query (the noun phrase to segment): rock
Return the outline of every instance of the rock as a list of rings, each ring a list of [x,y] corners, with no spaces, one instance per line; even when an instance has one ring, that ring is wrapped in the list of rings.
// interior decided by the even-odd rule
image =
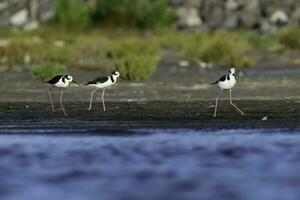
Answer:
[[[260,22],[260,30],[262,33],[266,33],[266,34],[270,31],[271,27],[271,25],[268,20],[264,19],[263,18]]]
[[[253,28],[254,27],[258,24],[259,24],[260,16],[259,6],[259,2],[257,0],[253,0],[244,5],[244,9],[239,12],[240,19],[242,26],[249,28]]]
[[[188,7],[198,7],[202,5],[200,4],[202,4],[204,0],[169,0],[169,4],[174,7],[181,7],[179,6]]]
[[[238,27],[239,21],[239,19],[237,15],[236,14],[228,13],[228,14],[225,21],[224,22],[224,28],[228,30],[231,30],[237,27]]]
[[[183,6],[185,2],[182,0],[169,0],[169,4],[174,7],[176,7]]]
[[[39,23],[36,21],[29,20],[27,21],[22,25],[22,29],[25,31],[31,31],[37,29],[39,27]]]
[[[214,65],[212,63],[202,62],[204,61],[198,60],[197,59],[197,63],[200,68],[210,68]]]
[[[6,2],[0,2],[0,11],[4,10],[8,7],[8,3]]]
[[[271,23],[279,27],[282,26],[286,25],[287,24],[289,19],[285,12],[281,10],[277,10],[271,15],[270,19]]]
[[[26,53],[23,58],[23,62],[28,65],[29,64],[30,64],[32,59],[30,54],[28,53]]]
[[[206,20],[207,20],[207,25],[210,29],[214,30],[221,26],[223,24],[224,18],[224,13],[222,9],[221,8],[217,8],[212,11],[211,16],[210,14]]]
[[[265,116],[260,120],[265,121],[269,120],[268,119],[268,118],[269,117]]]
[[[216,30],[217,29],[223,29],[230,30],[238,28],[258,29],[268,34],[276,32],[284,25],[295,26],[300,25],[300,0],[215,0],[167,0],[170,6],[174,8],[177,12],[178,17],[177,22],[178,27],[182,28],[186,31],[199,32]],[[0,1],[0,26],[5,26],[9,25],[22,27],[25,30],[32,30],[38,27],[39,24],[47,22],[53,19],[55,15],[55,9],[56,1],[50,0],[7,0],[3,1]],[[91,8],[95,7],[97,0],[84,0]],[[138,0],[141,1],[150,1],[148,0]]]
[[[47,22],[54,18],[55,14],[56,13],[52,10],[48,10],[50,11],[46,11],[40,14],[39,19],[40,22]]]
[[[190,66],[190,65],[189,61],[185,60],[180,60],[182,61],[179,61],[178,65],[181,67],[186,67]]]
[[[177,16],[178,14],[179,20],[178,25],[181,27],[198,27],[202,25],[202,20],[199,16],[198,14],[198,10],[195,8],[187,8],[181,7],[183,8],[178,9]]]
[[[246,27],[247,28],[252,28],[256,27],[259,22],[258,15],[257,15],[250,11],[251,12],[246,11],[242,11],[240,14],[240,19],[239,17],[241,24],[242,28]]]
[[[61,47],[65,46],[65,42],[61,40],[57,40],[53,42],[53,45],[56,47]]]
[[[22,10],[21,10],[14,14],[10,19],[10,23],[15,26],[20,26],[25,23],[28,19],[28,10],[24,9]]]
[[[6,39],[0,39],[0,47],[5,47],[9,45],[10,45],[10,41]]]
[[[185,6],[186,5],[189,7],[199,8],[201,6],[202,0],[186,0],[185,2]]]
[[[235,0],[228,0],[226,3],[225,8],[226,6],[226,10],[233,11],[233,10],[237,10],[239,6],[239,3]]]
[[[293,24],[291,25],[299,25],[300,23],[300,7],[298,7],[292,14],[293,21],[292,22]]]

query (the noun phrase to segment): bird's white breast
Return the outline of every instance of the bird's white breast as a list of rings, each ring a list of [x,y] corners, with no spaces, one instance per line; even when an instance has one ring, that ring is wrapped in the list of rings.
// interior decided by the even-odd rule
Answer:
[[[62,79],[62,77],[58,82],[54,84],[54,86],[62,88],[68,87],[69,86],[69,82],[67,81],[63,82]]]
[[[116,82],[117,81],[114,82],[113,83],[109,77],[107,81],[103,83],[99,83],[95,84],[95,87],[100,88],[105,88],[115,84]]]
[[[219,81],[217,84],[217,86],[221,89],[231,89],[235,86],[236,82],[236,81],[235,77],[231,74],[228,76],[230,76],[230,80],[227,79],[227,76],[225,81]]]

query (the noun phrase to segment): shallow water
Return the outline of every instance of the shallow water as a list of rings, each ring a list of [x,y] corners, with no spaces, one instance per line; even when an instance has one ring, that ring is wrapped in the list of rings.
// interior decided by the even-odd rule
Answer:
[[[4,134],[0,135],[0,191],[2,200],[16,200],[20,199],[37,200],[70,199],[74,200],[91,199],[119,199],[123,200],[142,199],[242,199],[251,200],[270,199],[274,200],[291,199],[299,199],[300,193],[300,135],[298,130],[282,129],[221,130],[217,131],[179,130],[170,129],[168,130],[137,130],[125,136],[101,136],[59,135],[55,134],[51,135]]]

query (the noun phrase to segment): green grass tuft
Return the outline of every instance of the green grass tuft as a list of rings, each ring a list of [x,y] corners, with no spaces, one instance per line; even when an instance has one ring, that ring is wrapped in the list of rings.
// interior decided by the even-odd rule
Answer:
[[[91,18],[91,12],[89,7],[87,3],[83,0],[57,0],[56,15],[56,19],[58,23],[58,24],[73,28],[85,28],[89,27],[92,23]]]
[[[127,55],[119,59],[118,59],[116,64],[117,68],[120,72],[123,77],[129,80],[134,80],[138,81],[145,80],[149,79],[155,71],[157,67],[159,62],[158,58],[152,55],[140,55],[130,54],[132,55]]]
[[[280,32],[278,36],[280,44],[281,44],[288,49],[296,50],[300,50],[300,29],[298,28],[287,28]]]
[[[113,43],[107,52],[107,55],[112,57],[113,58],[120,58],[125,56],[129,54],[144,55],[159,55],[161,50],[161,45],[150,40],[147,40],[136,37],[128,37],[130,38],[120,40],[117,42]]]
[[[57,75],[64,74],[66,71],[66,67],[63,65],[51,64],[48,64],[44,65],[38,66],[32,69],[32,74],[35,78],[40,79],[44,81],[46,81]]]
[[[278,43],[276,40],[276,38],[270,36],[259,34],[261,33],[255,32],[241,32],[237,34],[244,35],[245,38],[253,48],[258,49],[267,49],[274,48],[272,47],[278,44]]]
[[[174,33],[164,34],[162,38],[162,43],[165,47],[174,49],[180,52],[187,59],[191,61],[199,61],[211,63],[216,64],[223,64],[238,67],[244,67],[251,66],[255,64],[255,60],[248,56],[248,52],[251,51],[251,47],[249,43],[244,38],[239,35],[234,33],[216,32],[217,33],[201,34],[195,35],[179,33]]]

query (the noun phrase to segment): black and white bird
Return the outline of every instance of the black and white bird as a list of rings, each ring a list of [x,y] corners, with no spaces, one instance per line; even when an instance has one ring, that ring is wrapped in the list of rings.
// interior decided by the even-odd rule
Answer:
[[[100,89],[103,89],[102,94],[102,102],[103,110],[106,111],[105,102],[104,100],[105,88],[109,87],[115,84],[116,84],[118,76],[119,77],[123,79],[118,71],[113,71],[112,74],[106,77],[99,77],[93,80],[86,83],[86,86],[90,86],[95,87],[97,88],[91,92],[90,103],[88,110],[91,110],[92,106],[93,96],[96,91]]]
[[[236,80],[235,72],[235,68],[230,68],[229,73],[221,77],[220,79],[213,83],[210,84],[212,85],[216,85],[220,90],[219,94],[216,100],[215,107],[214,117],[216,117],[217,111],[218,101],[222,91],[225,90],[229,90],[230,98],[230,104],[234,107],[243,115],[245,115],[245,113],[238,108],[232,101],[232,89],[235,85],[237,81]]]
[[[58,75],[54,77],[53,78],[46,82],[45,83],[51,84],[53,87],[51,87],[48,91],[48,93],[50,100],[52,108],[53,112],[54,111],[54,107],[50,92],[52,88],[54,87],[58,88],[61,88],[60,100],[60,104],[62,109],[65,116],[67,116],[67,115],[64,108],[62,101],[63,93],[63,88],[64,88],[68,87],[71,82],[75,83],[75,84],[79,85],[78,83],[74,81],[72,76],[68,75]]]

